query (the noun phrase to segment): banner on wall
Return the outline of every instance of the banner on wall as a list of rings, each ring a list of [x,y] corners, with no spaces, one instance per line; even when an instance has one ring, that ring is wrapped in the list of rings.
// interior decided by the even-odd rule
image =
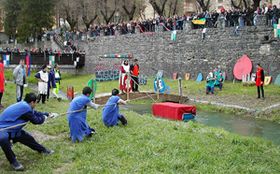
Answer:
[[[4,67],[8,67],[10,63],[10,55],[6,54],[8,55],[2,55],[3,59],[3,61]]]
[[[201,19],[192,20],[192,23],[196,25],[205,25],[206,21],[206,19],[205,18],[201,18]]]

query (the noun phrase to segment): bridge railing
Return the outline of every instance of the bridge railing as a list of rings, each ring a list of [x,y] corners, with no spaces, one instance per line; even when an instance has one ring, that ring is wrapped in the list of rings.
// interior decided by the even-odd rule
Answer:
[[[44,64],[48,65],[50,61],[57,64],[62,65],[73,66],[73,68],[80,68],[84,67],[85,63],[85,54],[76,53],[70,54],[72,53],[65,53],[61,54],[57,53],[51,53],[41,52],[39,53],[30,53],[30,61],[32,66],[40,66]],[[6,64],[11,65],[15,65],[19,64],[20,59],[25,59],[28,53],[24,52],[0,52],[1,55],[3,60],[6,61]]]

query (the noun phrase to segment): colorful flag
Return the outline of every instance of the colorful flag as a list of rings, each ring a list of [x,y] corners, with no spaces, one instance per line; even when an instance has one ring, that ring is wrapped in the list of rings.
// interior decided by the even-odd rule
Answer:
[[[3,55],[2,54],[3,58],[4,67],[8,67],[10,63],[10,55],[6,54],[8,55]]]
[[[27,53],[25,58],[26,66],[26,75],[29,76],[30,76],[31,72],[30,73],[31,65],[31,54],[29,53]]]
[[[192,20],[193,25],[194,24],[199,25],[205,25],[206,21],[206,19],[204,18],[200,18],[202,19]]]
[[[54,55],[50,55],[49,58],[49,65],[53,66],[55,63],[55,56]]]

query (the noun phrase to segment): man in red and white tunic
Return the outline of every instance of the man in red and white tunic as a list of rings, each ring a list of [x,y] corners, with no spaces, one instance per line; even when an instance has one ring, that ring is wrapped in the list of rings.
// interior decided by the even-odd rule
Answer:
[[[128,62],[128,60],[124,60],[120,68],[120,79],[119,77],[120,91],[121,89],[122,93],[126,93],[127,92],[127,88],[128,86],[128,90],[131,91],[131,80],[130,80],[128,85],[127,83],[127,78],[131,78],[129,76],[130,70],[130,66]]]

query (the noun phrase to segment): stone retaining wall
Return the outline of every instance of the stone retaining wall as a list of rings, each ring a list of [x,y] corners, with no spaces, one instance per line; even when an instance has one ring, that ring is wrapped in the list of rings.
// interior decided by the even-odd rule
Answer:
[[[212,70],[219,65],[226,71],[228,80],[233,79],[232,71],[237,59],[246,53],[252,60],[255,68],[256,63],[261,63],[265,69],[265,73],[271,75],[275,78],[280,72],[280,44],[279,40],[272,41],[273,32],[272,28],[260,27],[247,27],[240,30],[238,36],[234,35],[234,28],[227,28],[224,30],[215,28],[208,29],[205,40],[202,40],[201,30],[177,31],[177,41],[171,41],[171,32],[125,35],[121,36],[99,37],[92,41],[79,43],[79,47],[86,49],[86,65],[82,73],[95,73],[95,66],[101,62],[105,62],[109,66],[113,63],[111,59],[105,60],[99,58],[99,55],[118,53],[132,53],[139,61],[141,73],[150,76],[154,76],[158,70],[164,70],[165,77],[171,77],[172,72],[179,72],[183,77],[186,72],[191,72],[191,78],[195,78],[198,73],[202,72],[205,77],[211,69]],[[269,36],[269,40],[265,41],[264,36]]]

